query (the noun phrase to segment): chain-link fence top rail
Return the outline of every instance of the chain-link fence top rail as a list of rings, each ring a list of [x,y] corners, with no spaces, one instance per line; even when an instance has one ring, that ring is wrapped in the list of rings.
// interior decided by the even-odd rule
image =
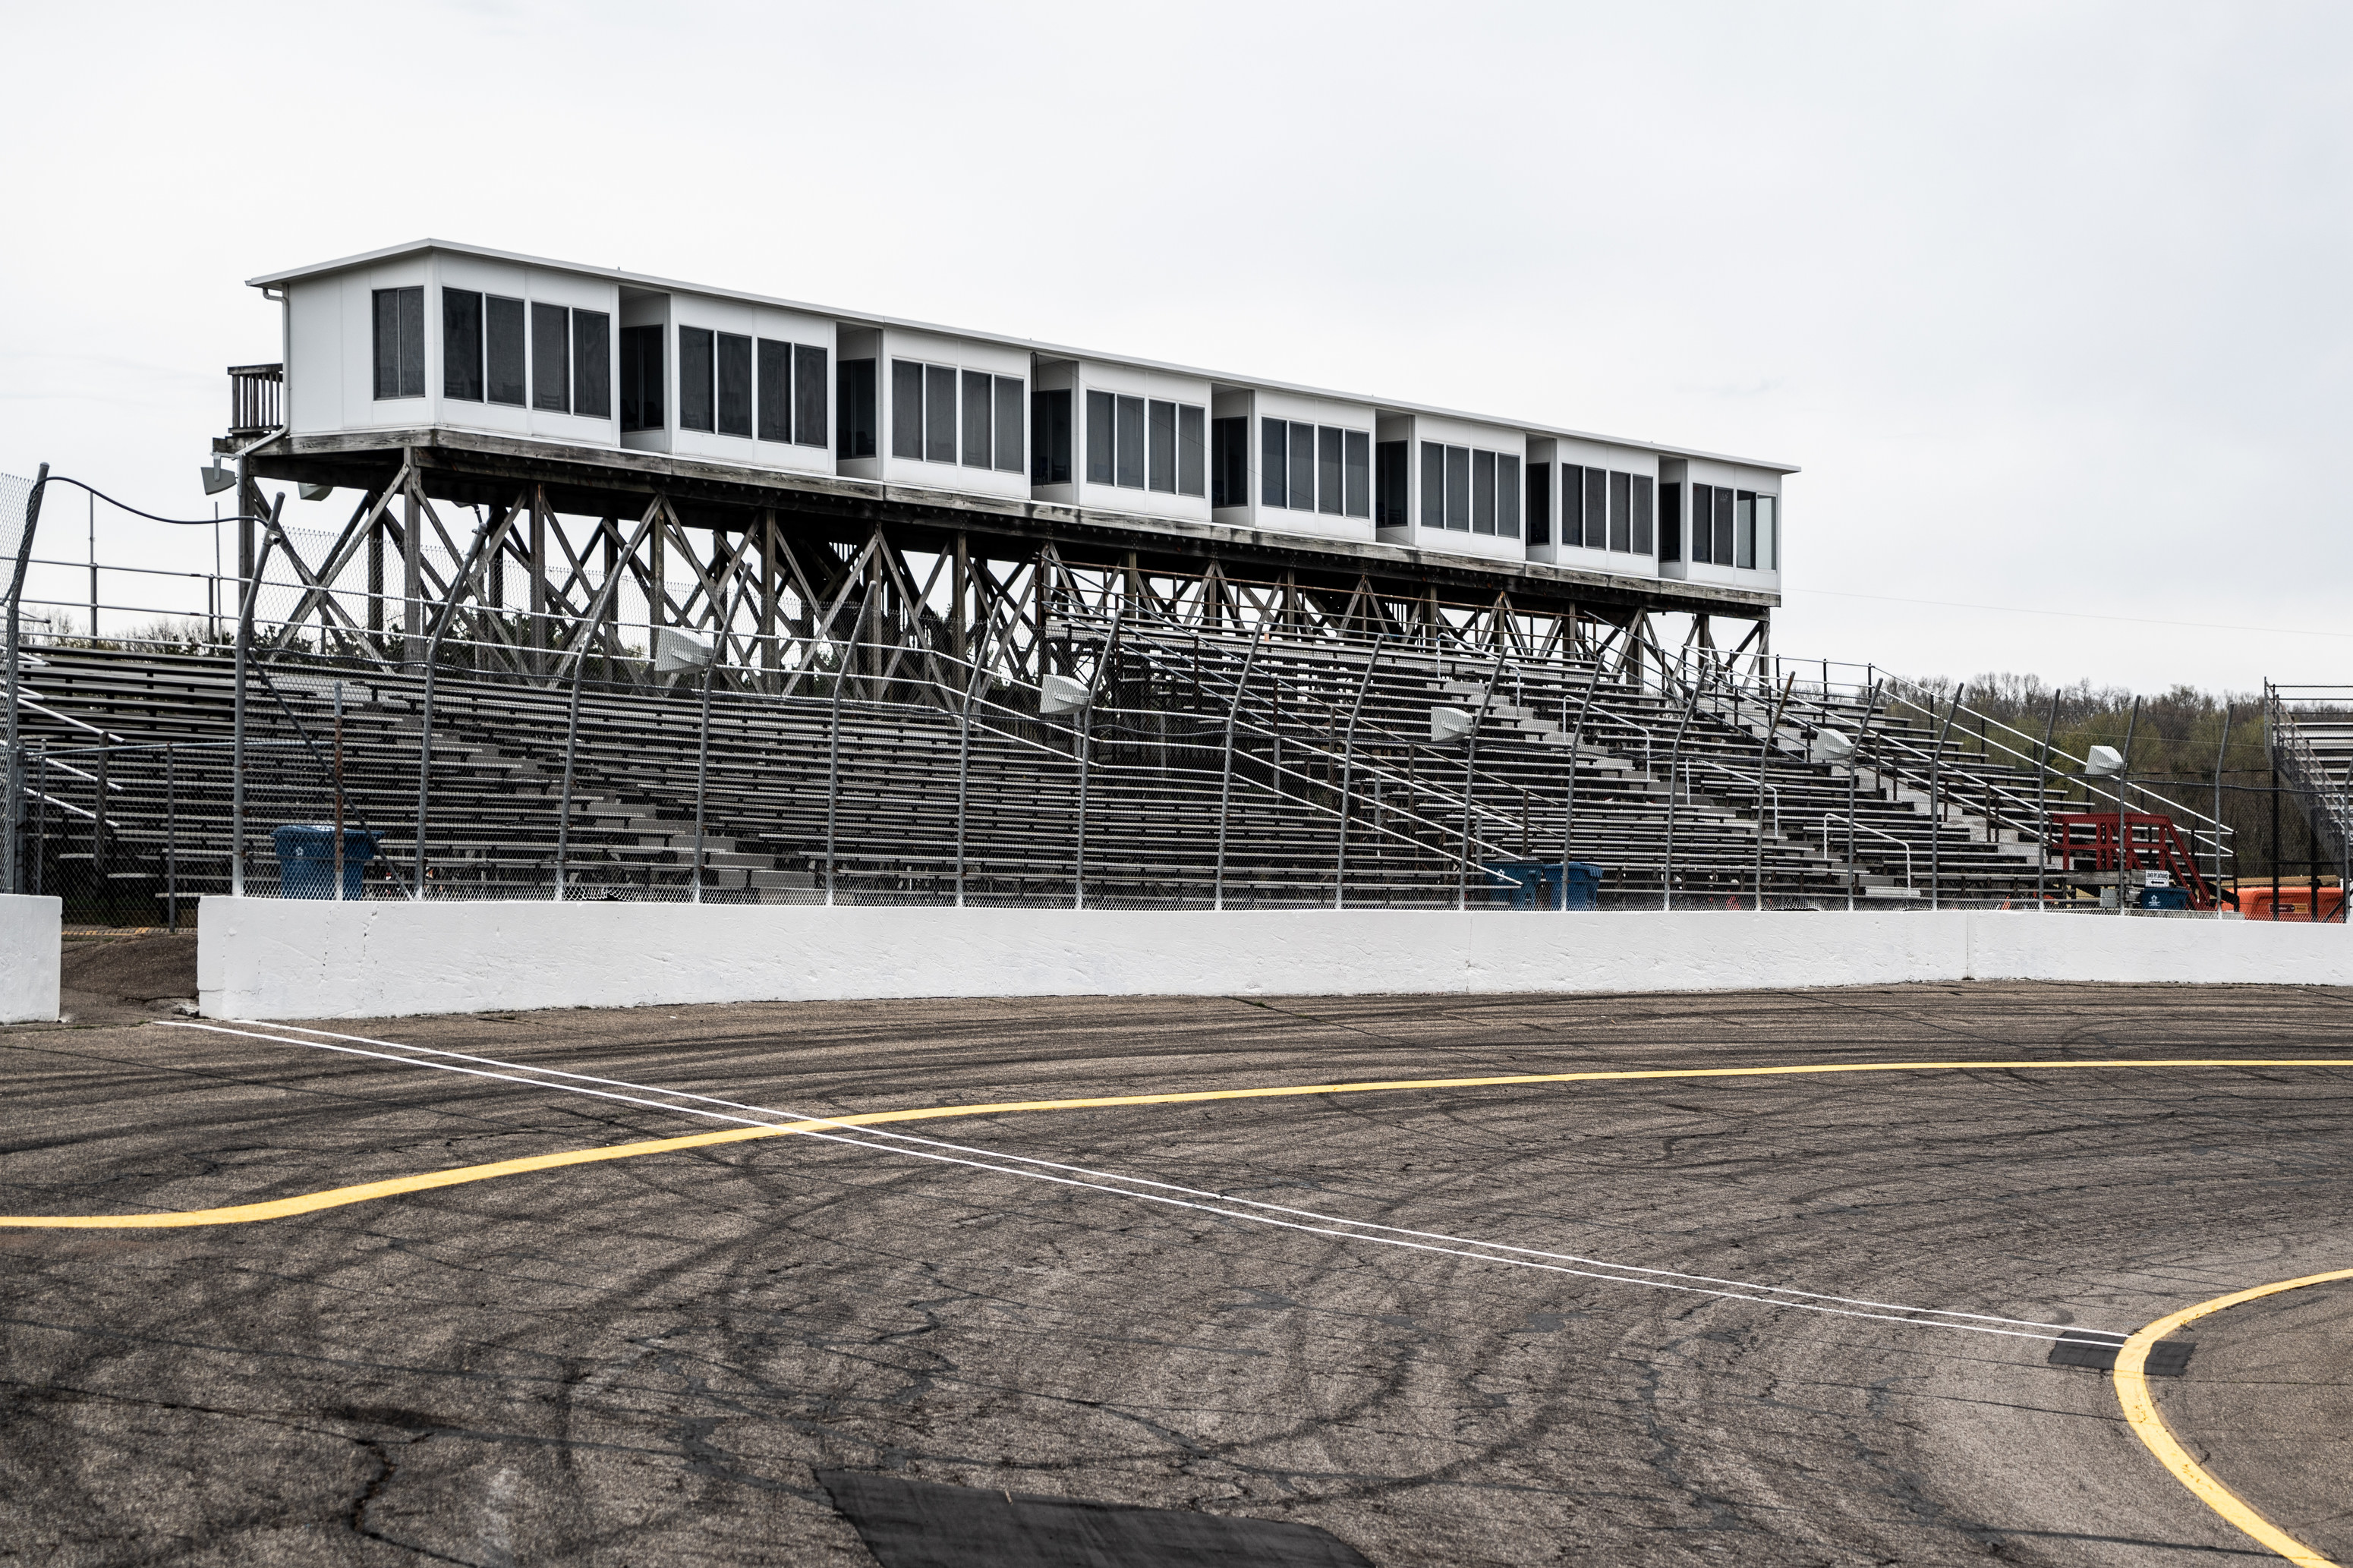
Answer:
[[[1353,630],[1295,625],[1272,585],[1221,583],[1205,624],[1208,579],[1025,568],[996,584],[997,610],[960,628],[938,613],[944,556],[860,578],[848,544],[838,581],[759,581],[716,537],[691,576],[648,574],[625,519],[571,539],[551,527],[560,581],[510,583],[487,517],[468,532],[417,541],[415,571],[438,598],[388,592],[400,562],[348,530],[264,531],[237,731],[237,584],[195,616],[100,605],[122,636],[71,637],[54,600],[24,712],[42,729],[25,758],[82,741],[112,749],[103,798],[125,808],[119,826],[74,794],[99,786],[61,770],[37,795],[58,825],[93,811],[84,833],[193,889],[278,891],[291,855],[325,857],[293,882],[365,896],[601,897],[1195,904],[1479,904],[1516,896],[1532,863],[1589,860],[1608,867],[1604,902],[2000,902],[2064,882],[2040,853],[2054,810],[2152,809],[2182,825],[2198,860],[2221,872],[2232,830],[2140,784],[2092,782],[2042,742],[1876,669],[1806,665],[1621,640],[1562,640],[1560,624],[1418,601],[1386,603]],[[122,770],[150,769],[168,751],[174,818],[166,852]],[[357,883],[334,877],[333,842],[364,861]]]

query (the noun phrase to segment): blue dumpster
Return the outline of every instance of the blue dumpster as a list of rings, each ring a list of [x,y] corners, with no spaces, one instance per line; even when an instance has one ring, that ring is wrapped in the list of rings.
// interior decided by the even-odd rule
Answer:
[[[2179,887],[2148,887],[2141,889],[2137,901],[2138,907],[2148,910],[2186,910],[2189,908],[2189,889]]]
[[[271,838],[280,867],[280,897],[288,899],[330,900],[335,897],[332,868],[334,830],[332,825],[286,825],[272,830]],[[364,898],[363,877],[366,865],[376,857],[380,836],[365,830],[346,827],[343,835],[343,897],[349,901]]]
[[[1516,910],[1561,910],[1566,889],[1566,908],[1571,910],[1598,909],[1597,889],[1606,868],[1597,864],[1573,861],[1500,861],[1482,863],[1482,869],[1506,887],[1492,887],[1491,891],[1507,894],[1506,907]]]

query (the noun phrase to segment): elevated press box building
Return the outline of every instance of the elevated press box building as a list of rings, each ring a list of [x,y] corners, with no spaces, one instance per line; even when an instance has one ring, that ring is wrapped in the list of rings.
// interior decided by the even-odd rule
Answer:
[[[772,517],[790,538],[845,540],[883,527],[905,549],[958,548],[1016,560],[1050,545],[1061,561],[1336,586],[1356,582],[1393,597],[1577,608],[1609,620],[1655,609],[1751,621],[1757,647],[1778,595],[1788,466],[902,320],[427,239],[251,279],[284,309],[283,365],[237,367],[238,416],[224,449],[243,451],[252,474],[360,489],[399,482],[461,502],[511,501],[518,484],[538,487],[546,506],[597,516],[635,512],[630,497],[659,490],[697,525],[733,530]]]

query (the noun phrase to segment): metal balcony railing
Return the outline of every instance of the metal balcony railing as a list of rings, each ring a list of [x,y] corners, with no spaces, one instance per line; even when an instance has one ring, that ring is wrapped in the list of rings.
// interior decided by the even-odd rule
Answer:
[[[230,380],[231,409],[228,434],[233,437],[248,439],[268,434],[281,427],[282,393],[284,368],[282,363],[227,367]]]

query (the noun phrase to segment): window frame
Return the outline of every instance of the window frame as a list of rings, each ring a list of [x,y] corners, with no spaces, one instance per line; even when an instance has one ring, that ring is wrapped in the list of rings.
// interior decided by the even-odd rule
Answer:
[[[613,313],[574,307],[569,308],[572,369],[572,416],[603,420],[614,417],[613,391]]]
[[[371,334],[374,401],[388,401],[427,396],[427,352],[423,284],[372,290]]]
[[[445,400],[484,403],[487,385],[484,354],[483,292],[479,290],[465,289],[445,285],[440,288],[442,315],[444,385],[442,395]],[[461,370],[470,374],[470,382],[460,382],[457,378]]]
[[[669,429],[669,416],[667,371],[668,331],[666,322],[654,322],[620,328],[622,359],[621,391],[617,400],[621,413],[621,429],[624,434]],[[633,400],[638,411],[638,422],[630,423],[628,413]],[[649,346],[650,350],[651,396],[647,395]],[[634,363],[634,382],[629,374]]]
[[[533,412],[571,413],[570,311],[566,306],[534,300],[529,303],[527,355],[529,404]],[[557,360],[554,402],[547,401],[546,383],[545,342],[548,334],[543,330],[551,313],[557,323],[554,338]]]
[[[679,389],[678,427],[681,432],[716,433],[717,399],[715,329],[678,324],[675,329]]]

